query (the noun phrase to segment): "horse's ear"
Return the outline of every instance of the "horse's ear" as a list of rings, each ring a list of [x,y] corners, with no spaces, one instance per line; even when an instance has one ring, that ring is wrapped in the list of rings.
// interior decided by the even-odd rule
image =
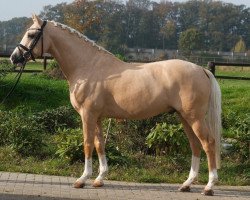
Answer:
[[[37,15],[33,14],[32,15],[32,19],[34,23],[37,23],[41,26],[43,22]]]

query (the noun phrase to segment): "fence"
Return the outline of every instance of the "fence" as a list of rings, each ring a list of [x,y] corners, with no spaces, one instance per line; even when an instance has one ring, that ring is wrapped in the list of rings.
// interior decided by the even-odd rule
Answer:
[[[49,54],[44,54],[44,57],[38,57],[38,59],[43,59],[43,70],[26,70],[26,69],[22,72],[29,73],[34,73],[41,72],[45,70],[46,70],[47,66],[47,60],[49,59],[53,59],[53,57]],[[1,52],[0,53],[0,57],[7,58],[9,58],[11,55],[11,53]],[[18,72],[20,70],[14,70],[14,72]]]
[[[217,76],[215,72],[216,72],[216,66],[225,66],[242,67],[250,67],[250,63],[236,63],[220,62],[208,62],[208,67],[210,71],[214,74],[216,78],[226,79],[230,79],[245,80],[250,80],[250,77],[242,77],[226,76]]]
[[[246,80],[250,80],[250,77],[243,77],[225,76],[219,76],[215,74],[216,70],[216,66],[225,66],[244,67],[250,67],[250,63],[244,63],[246,62],[240,63],[231,62],[227,62],[209,61],[207,65],[209,69],[217,78],[225,79],[229,79]],[[53,59],[50,54],[45,54],[44,57],[37,58],[39,59],[43,59],[43,70],[24,70],[25,73],[32,73],[41,72],[44,70],[46,70],[47,64],[47,60],[49,59]],[[208,57],[202,58],[204,57],[200,57],[196,56],[194,57],[192,57],[189,61],[197,63],[204,63],[205,60],[209,58]],[[0,51],[0,57],[4,57],[9,58],[11,54],[9,53],[1,53]],[[18,72],[18,70],[14,70],[17,72]],[[144,61],[147,62],[151,62],[149,61]],[[215,59],[211,59],[211,58],[209,59],[213,60]]]
[[[134,61],[145,62],[150,62],[157,61],[165,59],[175,59],[175,58],[189,61],[197,64],[202,66],[206,66],[209,61],[218,62],[231,62],[250,63],[250,52],[237,52],[207,51],[194,51],[190,54],[189,55],[185,54],[181,51],[180,50],[158,49],[128,48],[125,55],[128,60],[134,62]]]

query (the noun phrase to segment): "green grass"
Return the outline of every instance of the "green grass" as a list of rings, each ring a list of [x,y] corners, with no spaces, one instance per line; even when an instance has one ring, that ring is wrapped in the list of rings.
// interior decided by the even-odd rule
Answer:
[[[42,60],[38,60],[38,62],[28,62],[25,67],[26,70],[43,70],[43,65]]]
[[[45,78],[40,75],[28,74],[23,74],[17,86],[11,96],[6,100],[4,104],[0,104],[0,110],[11,110],[21,108],[25,108],[31,111],[40,111],[49,108],[55,108],[64,105],[70,105],[69,98],[69,94],[68,87],[66,81],[60,80],[54,80]],[[12,74],[4,78],[4,80],[0,81],[0,88],[2,84],[10,84],[6,87],[2,87],[0,91],[0,99],[3,99],[14,84],[14,80],[15,74]]]
[[[233,111],[240,115],[243,114],[250,113],[250,81],[236,80],[225,80],[221,79],[219,81],[222,93],[222,104],[223,112],[226,112]]]
[[[190,166],[191,155],[174,157],[170,155],[168,156],[155,157],[131,153],[129,156],[129,164],[123,166],[119,165],[110,166],[108,179],[113,180],[135,181],[142,182],[157,182],[180,183],[187,178]],[[0,110],[11,110],[11,111],[32,113],[65,105],[70,105],[68,86],[66,81],[62,80],[55,80],[49,79],[41,75],[28,74],[24,74],[21,79],[14,92],[7,100],[4,104],[0,104]],[[22,157],[15,152],[9,147],[0,147],[0,171],[4,171],[21,172],[43,174],[61,175],[79,177],[83,169],[83,163],[76,163],[72,165],[65,159],[61,159],[56,156],[51,156],[43,159],[32,157]],[[222,92],[222,102],[223,112],[226,113],[233,111],[239,115],[250,114],[250,81],[230,80],[219,80]],[[220,180],[220,184],[239,185],[250,185],[250,179],[249,162],[242,163],[234,158],[224,157],[222,161],[222,167],[219,172]],[[14,73],[0,80],[0,99],[6,95],[13,83]],[[204,154],[203,156],[199,181],[200,183],[205,184],[208,178],[207,163]],[[32,63],[26,67],[35,70],[40,65]],[[96,176],[98,165],[96,159],[94,165]],[[1,87],[4,84],[11,84],[7,87]]]
[[[217,75],[224,76],[240,77],[246,77],[250,78],[250,67],[247,68],[249,69],[242,70],[241,67],[240,67],[235,68],[237,67],[233,68],[233,70],[220,70],[222,69],[216,70],[215,74]]]

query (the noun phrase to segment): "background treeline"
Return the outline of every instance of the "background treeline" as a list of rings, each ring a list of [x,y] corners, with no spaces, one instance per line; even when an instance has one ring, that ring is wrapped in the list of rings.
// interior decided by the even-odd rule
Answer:
[[[128,47],[137,48],[177,49],[188,51],[196,50],[217,51],[229,51],[246,52],[250,44],[250,8],[243,5],[236,5],[220,1],[204,0],[193,0],[182,3],[173,2],[164,0],[159,3],[148,0],[129,0],[128,2],[111,0],[107,1],[100,0],[94,1],[80,0],[76,0],[70,4],[63,3],[53,6],[49,5],[44,7],[40,15],[43,19],[54,20],[68,25],[80,31],[109,50],[114,53],[124,53]],[[28,18],[15,18],[9,21],[0,22],[0,45],[4,43],[11,44],[15,44],[20,38],[15,35],[20,35],[29,22]]]

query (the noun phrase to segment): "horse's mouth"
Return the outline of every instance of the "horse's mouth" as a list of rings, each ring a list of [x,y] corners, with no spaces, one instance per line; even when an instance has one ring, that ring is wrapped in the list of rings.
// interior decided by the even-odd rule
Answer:
[[[25,66],[22,64],[24,63],[17,63],[16,66],[21,67]]]

